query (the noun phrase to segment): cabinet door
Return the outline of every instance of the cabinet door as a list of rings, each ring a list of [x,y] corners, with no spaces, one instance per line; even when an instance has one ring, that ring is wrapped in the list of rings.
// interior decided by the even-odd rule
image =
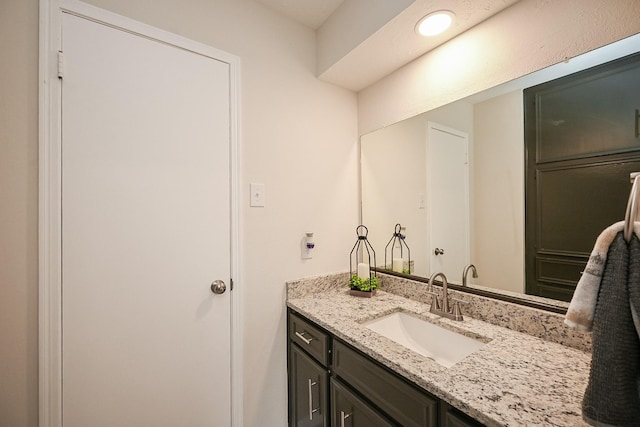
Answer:
[[[460,412],[446,402],[442,401],[440,403],[440,408],[441,420],[440,425],[443,427],[483,427],[484,425],[479,422]]]
[[[437,423],[437,415],[438,402],[436,398],[418,390],[370,359],[337,340],[334,340],[332,369],[335,374],[355,389],[393,419],[405,427],[435,427]]]
[[[475,421],[456,413],[452,412],[447,412],[444,417],[443,423],[443,427],[481,427],[482,425]]]
[[[328,427],[327,391],[328,372],[296,345],[291,342],[290,347],[289,397],[290,419],[290,427]]]
[[[386,420],[383,416],[370,407],[358,397],[352,393],[335,378],[330,379],[331,397],[332,427],[387,427],[395,425]]]

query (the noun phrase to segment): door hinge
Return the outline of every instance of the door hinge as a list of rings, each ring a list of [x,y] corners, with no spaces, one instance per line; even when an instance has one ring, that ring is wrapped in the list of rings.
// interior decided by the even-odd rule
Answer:
[[[62,79],[64,76],[64,59],[63,52],[59,51],[57,55],[57,68],[58,78]]]
[[[234,282],[232,278],[230,278],[230,290],[232,291],[234,287]]]

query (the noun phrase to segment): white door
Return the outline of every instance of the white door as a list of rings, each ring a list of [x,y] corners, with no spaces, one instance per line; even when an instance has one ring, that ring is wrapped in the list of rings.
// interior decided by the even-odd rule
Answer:
[[[224,280],[229,287],[230,269],[230,101],[229,64],[164,43],[64,13],[62,25],[64,68],[62,87],[62,403],[64,427],[230,426],[230,291],[216,295],[209,289],[213,280]]]
[[[464,133],[429,121],[427,135],[428,140],[427,147],[428,212],[430,251],[430,273],[443,272],[451,282],[460,282],[463,268],[469,261],[469,202],[468,179],[468,136]]]

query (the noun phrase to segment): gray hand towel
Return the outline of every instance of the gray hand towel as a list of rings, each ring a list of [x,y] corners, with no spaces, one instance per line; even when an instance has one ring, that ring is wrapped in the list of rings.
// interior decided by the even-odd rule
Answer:
[[[590,424],[596,426],[640,426],[640,399],[638,386],[640,355],[640,340],[635,328],[631,311],[629,287],[640,285],[640,243],[635,235],[628,246],[623,237],[619,232],[609,249],[594,314],[592,361],[588,385],[583,400],[583,418]]]
[[[637,234],[635,234],[632,240],[629,244],[630,256],[629,254],[630,270],[630,276],[628,281],[631,312],[636,331],[640,340],[640,260],[640,241]]]

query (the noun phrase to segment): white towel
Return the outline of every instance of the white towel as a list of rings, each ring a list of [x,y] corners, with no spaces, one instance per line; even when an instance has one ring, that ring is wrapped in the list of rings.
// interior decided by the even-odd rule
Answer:
[[[624,229],[624,221],[620,221],[606,228],[598,237],[587,264],[583,273],[577,285],[571,301],[564,321],[568,326],[585,331],[591,331],[593,327],[593,319],[598,295],[609,248],[615,237],[618,233]],[[640,237],[640,223],[634,222],[634,233]]]

